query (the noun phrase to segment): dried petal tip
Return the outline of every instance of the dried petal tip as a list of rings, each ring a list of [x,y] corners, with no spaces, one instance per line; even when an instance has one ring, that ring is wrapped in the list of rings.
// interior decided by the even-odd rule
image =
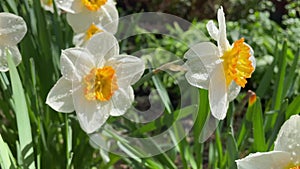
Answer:
[[[256,93],[250,90],[248,91],[249,99],[249,105],[252,106],[256,101],[257,100]]]

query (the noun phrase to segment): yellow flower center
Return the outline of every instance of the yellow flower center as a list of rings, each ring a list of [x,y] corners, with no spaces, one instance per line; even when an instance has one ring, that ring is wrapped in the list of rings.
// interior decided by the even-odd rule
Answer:
[[[84,91],[85,97],[87,100],[92,101],[98,100],[99,101],[106,101],[110,100],[110,99],[114,93],[118,88],[116,75],[115,74],[115,70],[110,66],[105,66],[102,68],[93,68],[88,75],[85,76],[84,81],[84,82],[86,86]]]
[[[104,31],[102,30],[95,25],[96,24],[91,24],[91,25],[88,30],[87,30],[85,34],[85,39],[84,37],[85,41],[86,41],[90,39],[94,34],[99,33]]]
[[[46,3],[47,6],[52,6],[53,2],[52,0],[47,0]]]
[[[225,52],[221,58],[223,59],[223,65],[225,73],[227,86],[234,80],[239,86],[244,87],[247,82],[246,78],[250,78],[254,68],[251,61],[249,59],[251,55],[250,52],[250,47],[245,44],[244,43],[244,38],[242,38],[233,43],[233,48]]]
[[[95,11],[99,10],[102,5],[106,4],[107,0],[81,0],[83,5],[89,10],[91,11]]]

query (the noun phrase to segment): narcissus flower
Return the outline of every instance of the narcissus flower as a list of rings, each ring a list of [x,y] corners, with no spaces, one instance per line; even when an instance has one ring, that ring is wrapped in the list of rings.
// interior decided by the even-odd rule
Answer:
[[[60,63],[62,76],[48,94],[46,103],[56,111],[68,113],[75,110],[79,121],[82,128],[85,132],[90,133],[94,132],[102,126],[109,116],[119,116],[124,114],[131,105],[134,99],[134,94],[131,85],[138,81],[144,70],[144,62],[139,58],[128,55],[119,55],[119,49],[118,42],[112,34],[104,32],[92,37],[84,49],[79,47],[67,49],[62,52]]]
[[[300,115],[293,115],[284,123],[279,132],[274,146],[274,150],[269,152],[260,152],[248,155],[248,156],[242,159],[236,160],[237,165],[238,169],[261,169],[265,168],[276,169],[300,169]]]
[[[49,11],[53,13],[54,13],[54,11],[53,0],[40,0],[41,6],[42,6],[44,10]]]
[[[76,34],[73,39],[73,43],[77,46],[83,46],[94,34],[102,32],[109,32],[113,34],[117,33],[118,21],[119,15],[113,0],[56,0],[56,3],[59,8],[67,12],[67,20],[70,25],[75,33]]]
[[[8,71],[8,65],[6,55],[6,48],[10,51],[12,58],[16,66],[21,62],[22,58],[18,48],[17,45],[23,38],[25,35],[27,31],[27,27],[25,22],[22,17],[17,16],[13,14],[2,12],[4,13],[0,13],[0,72],[4,72]]]
[[[186,74],[186,78],[190,84],[199,88],[208,89],[209,91],[209,96],[210,108],[213,116],[220,120],[225,118],[229,103],[232,100],[238,95],[241,87],[244,87],[247,82],[246,78],[250,78],[255,68],[255,61],[252,48],[244,42],[244,37],[236,41],[231,45],[229,43],[226,36],[226,26],[224,13],[222,7],[218,10],[217,16],[219,25],[219,29],[214,25],[213,21],[209,21],[206,26],[209,33],[212,38],[217,41],[218,46],[216,46],[212,43],[206,42],[199,43],[191,47],[184,56],[187,60],[186,64],[188,71]]]

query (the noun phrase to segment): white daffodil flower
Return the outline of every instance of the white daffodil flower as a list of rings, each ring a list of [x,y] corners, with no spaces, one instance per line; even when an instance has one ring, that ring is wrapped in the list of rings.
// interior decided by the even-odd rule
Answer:
[[[6,55],[6,48],[10,51],[12,58],[16,66],[19,65],[22,59],[21,55],[17,46],[18,43],[22,40],[25,35],[27,31],[27,27],[25,22],[22,17],[9,13],[3,12],[4,13],[0,13],[0,70],[1,72],[5,72],[9,70]]]
[[[54,13],[54,9],[53,0],[40,0],[42,8],[47,11],[51,11],[49,12]],[[57,11],[60,16],[61,11],[59,9],[58,8],[57,10],[59,11]]]
[[[54,13],[53,4],[53,0],[40,0],[41,4],[41,6],[42,6],[44,10],[49,11],[53,13]]]
[[[276,139],[273,151],[267,152],[260,152],[248,155],[248,156],[242,159],[236,160],[237,165],[238,169],[266,169],[264,168],[273,169],[300,169],[300,115],[293,115],[284,123],[279,132]]]
[[[110,116],[119,116],[124,114],[131,105],[134,99],[134,93],[131,85],[138,81],[144,71],[144,63],[142,59],[128,55],[120,55],[118,42],[112,34],[104,32],[93,36],[84,48],[79,48],[79,47],[67,49],[62,52],[60,63],[62,76],[48,94],[46,103],[55,110],[59,112],[69,113],[75,110],[82,129],[88,133],[92,133],[101,127]]]
[[[112,0],[92,0],[94,1],[88,0],[54,0],[59,8],[67,12],[67,20],[70,25],[75,33],[75,35],[73,39],[73,43],[77,46],[82,46],[86,44],[86,43],[94,34],[102,32],[109,32],[113,34],[117,33],[119,15],[114,1]]]
[[[211,37],[217,42],[218,46],[215,45],[209,42],[205,42],[199,43],[191,47],[186,53],[184,57],[187,59],[186,65],[188,70],[186,74],[186,78],[190,84],[196,87],[206,89],[209,91],[209,102],[211,111],[213,116],[218,119],[221,120],[225,118],[229,103],[231,101],[237,96],[240,91],[240,87],[244,87],[247,82],[246,78],[250,78],[255,68],[255,61],[252,48],[244,42],[243,38],[236,41],[231,45],[229,43],[226,36],[226,26],[224,13],[222,7],[218,11],[217,17],[219,25],[219,29],[214,25],[213,21],[209,21],[206,26]]]

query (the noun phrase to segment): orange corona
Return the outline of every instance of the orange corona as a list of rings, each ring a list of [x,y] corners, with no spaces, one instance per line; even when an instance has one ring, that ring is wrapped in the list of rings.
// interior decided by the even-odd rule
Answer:
[[[83,5],[89,10],[92,11],[98,11],[102,5],[106,4],[107,0],[81,0]]]
[[[91,25],[88,29],[85,34],[85,39],[84,37],[85,41],[86,41],[90,39],[94,34],[99,33],[104,31],[100,29],[94,24],[91,24]]]
[[[112,97],[114,93],[118,88],[117,82],[117,78],[115,74],[115,70],[110,66],[106,66],[102,68],[93,68],[88,75],[86,75],[84,79],[85,87],[84,93],[87,100],[92,101],[98,100],[99,101],[108,101]]]
[[[228,87],[232,81],[232,80],[236,82],[239,86],[244,87],[247,82],[246,78],[250,78],[252,73],[254,70],[252,63],[249,59],[251,55],[250,52],[250,47],[245,44],[244,42],[244,38],[241,38],[241,39],[234,42],[233,46],[234,47],[224,53],[222,57],[224,70],[226,78],[226,83]]]

